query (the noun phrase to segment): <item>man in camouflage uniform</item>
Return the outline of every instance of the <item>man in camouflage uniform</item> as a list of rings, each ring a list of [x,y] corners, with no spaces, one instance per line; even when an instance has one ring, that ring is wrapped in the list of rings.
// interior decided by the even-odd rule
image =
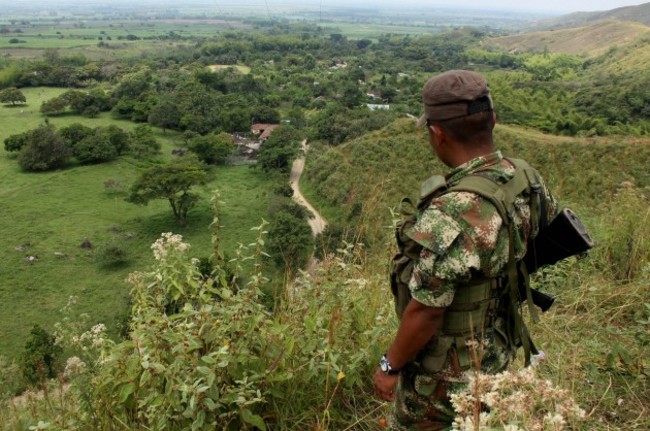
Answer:
[[[516,346],[506,341],[507,323],[495,313],[483,322],[473,323],[472,336],[459,339],[445,333],[447,327],[445,319],[461,291],[465,292],[480,285],[497,286],[512,256],[518,261],[524,256],[528,239],[536,228],[531,221],[531,197],[524,193],[515,197],[508,227],[493,204],[482,196],[468,191],[443,191],[418,212],[416,222],[403,233],[422,247],[407,280],[410,299],[404,309],[398,312],[401,316],[398,332],[374,376],[376,394],[383,399],[395,402],[391,428],[397,430],[441,430],[450,427],[455,415],[448,396],[467,382],[465,371],[480,367],[482,372],[496,373],[505,369],[516,354]],[[417,126],[427,126],[430,145],[439,159],[453,170],[445,176],[446,190],[470,175],[481,175],[498,184],[506,184],[515,175],[515,165],[495,149],[492,133],[496,119],[487,83],[479,73],[460,70],[452,70],[429,79],[423,88],[424,114]],[[550,220],[557,210],[557,204],[537,173],[545,215]],[[492,312],[500,306],[496,298]],[[456,314],[464,308],[456,306]]]

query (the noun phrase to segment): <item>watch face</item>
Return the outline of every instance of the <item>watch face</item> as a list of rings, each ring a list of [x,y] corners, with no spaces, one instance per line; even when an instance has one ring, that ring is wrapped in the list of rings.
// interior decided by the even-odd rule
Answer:
[[[388,373],[390,370],[390,366],[386,357],[385,356],[380,359],[380,368],[383,372]]]

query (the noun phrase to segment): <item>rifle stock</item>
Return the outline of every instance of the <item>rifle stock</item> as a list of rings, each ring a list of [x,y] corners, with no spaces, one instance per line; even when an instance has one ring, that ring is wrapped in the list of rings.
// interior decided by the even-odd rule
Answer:
[[[568,257],[585,253],[594,246],[593,240],[582,223],[574,212],[567,208],[563,208],[548,225],[540,229],[539,234],[528,242],[528,249],[523,261],[529,274],[536,272],[541,267],[554,264]],[[532,302],[544,312],[548,310],[554,302],[555,298],[536,289],[531,289]],[[527,299],[525,284],[519,283],[519,298],[521,303]]]

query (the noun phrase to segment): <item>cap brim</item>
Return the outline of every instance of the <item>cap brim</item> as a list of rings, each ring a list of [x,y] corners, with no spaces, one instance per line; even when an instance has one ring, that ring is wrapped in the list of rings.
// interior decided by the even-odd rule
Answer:
[[[417,128],[421,128],[426,125],[427,121],[427,117],[426,114],[425,114],[418,119],[417,124]]]

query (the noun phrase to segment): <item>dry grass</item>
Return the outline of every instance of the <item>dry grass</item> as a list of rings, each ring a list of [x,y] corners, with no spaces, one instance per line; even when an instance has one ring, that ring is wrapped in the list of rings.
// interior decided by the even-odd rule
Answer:
[[[630,44],[650,34],[650,27],[638,23],[617,21],[606,21],[584,26],[558,30],[547,30],[494,38],[490,40],[488,44],[500,47],[512,52],[532,52],[541,53],[547,49],[552,52],[559,52],[573,54],[585,54],[592,57],[605,53],[609,48]]]

